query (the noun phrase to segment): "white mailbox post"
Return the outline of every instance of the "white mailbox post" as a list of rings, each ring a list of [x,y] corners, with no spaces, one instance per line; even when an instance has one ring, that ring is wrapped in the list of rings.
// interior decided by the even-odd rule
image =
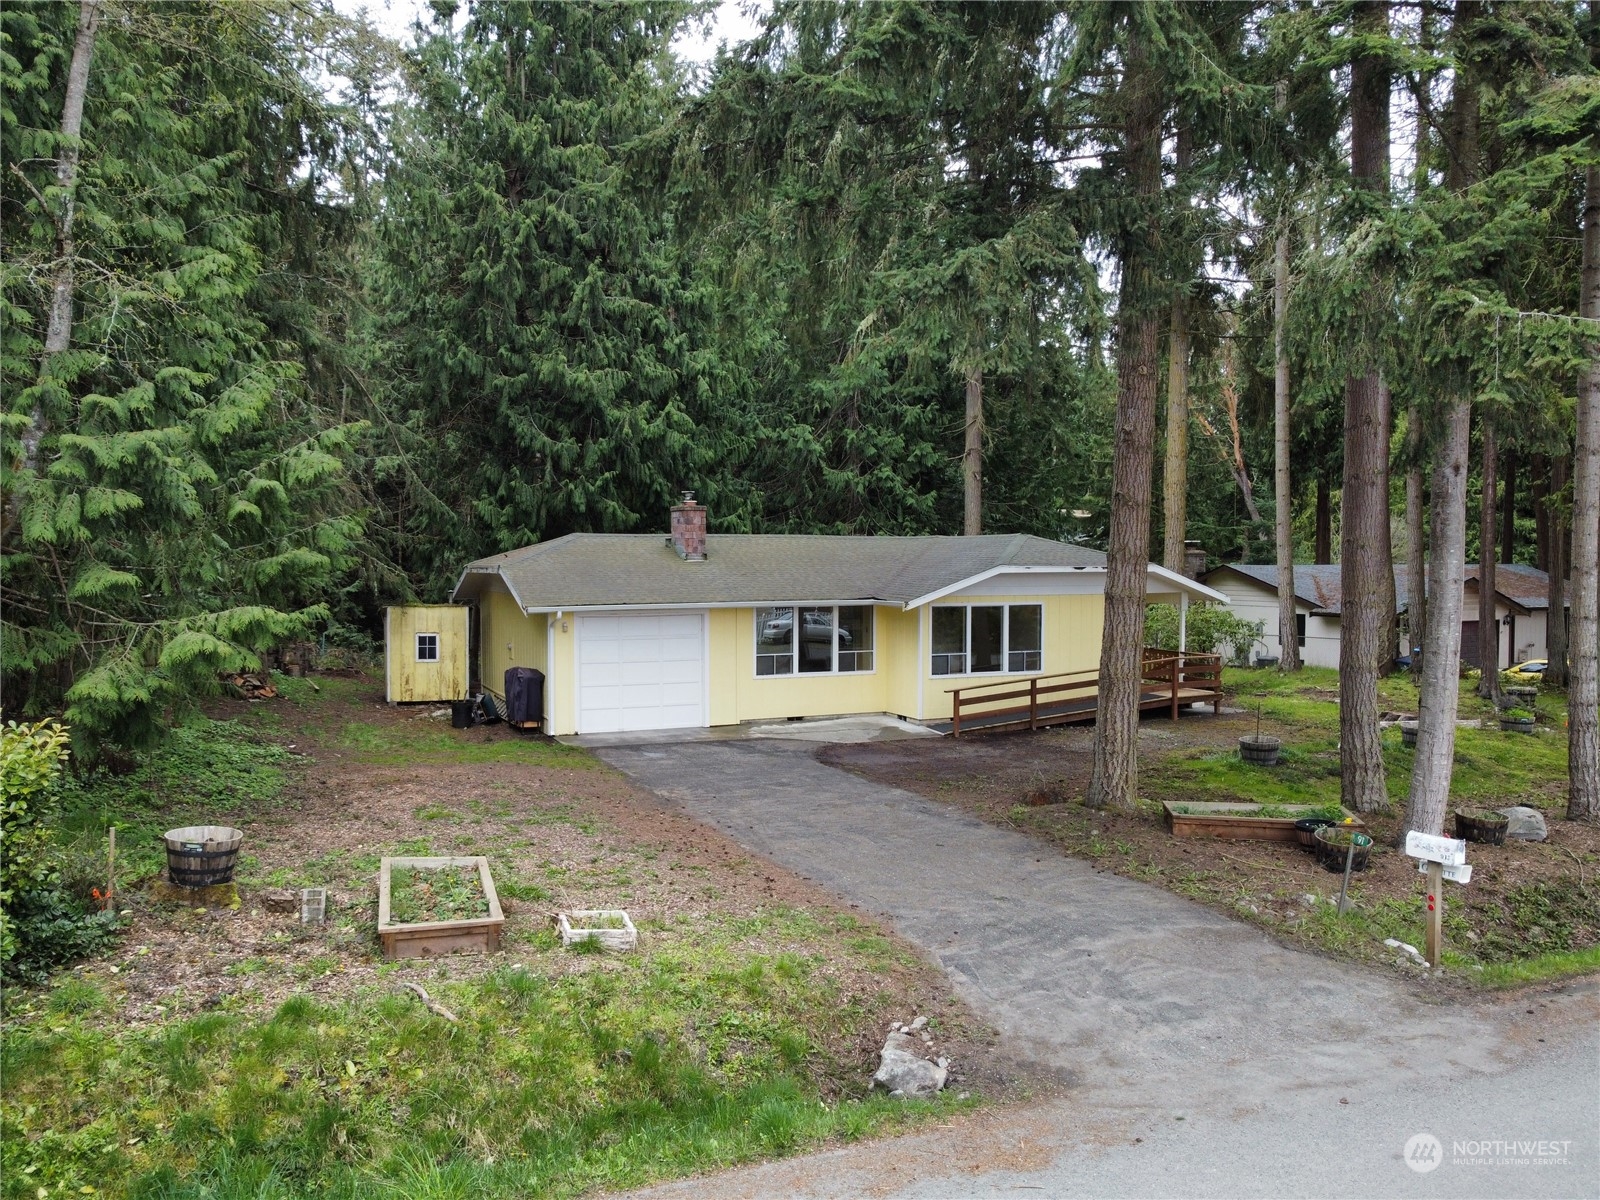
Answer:
[[[1427,874],[1427,918],[1425,954],[1430,966],[1440,966],[1442,945],[1443,879],[1465,884],[1470,880],[1472,869],[1466,862],[1466,841],[1410,831],[1406,836],[1405,853],[1419,860],[1419,871]]]

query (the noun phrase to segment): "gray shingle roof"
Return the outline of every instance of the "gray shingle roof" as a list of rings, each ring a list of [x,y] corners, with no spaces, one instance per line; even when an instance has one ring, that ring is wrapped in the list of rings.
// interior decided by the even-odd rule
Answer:
[[[478,593],[483,576],[501,575],[527,610],[639,604],[757,604],[767,602],[870,600],[902,604],[997,567],[1105,567],[1105,556],[1100,551],[1028,535],[920,536],[736,535],[711,533],[704,562],[682,561],[663,534],[575,534],[476,561],[466,568],[451,599],[462,600]]]
[[[1337,615],[1342,612],[1342,590],[1340,564],[1294,564],[1294,585],[1296,597],[1319,613]],[[1231,570],[1254,580],[1275,592],[1278,585],[1278,571],[1276,565],[1228,564],[1215,570]],[[1397,605],[1397,611],[1405,611],[1408,603],[1409,584],[1407,568],[1397,564],[1394,568]]]
[[[1530,565],[1500,563],[1495,566],[1495,590],[1497,594],[1528,610],[1541,610],[1550,608],[1550,578],[1548,573]],[[1468,564],[1464,572],[1466,581],[1474,584],[1478,581],[1479,564]],[[1571,590],[1569,585],[1566,594],[1569,607]]]

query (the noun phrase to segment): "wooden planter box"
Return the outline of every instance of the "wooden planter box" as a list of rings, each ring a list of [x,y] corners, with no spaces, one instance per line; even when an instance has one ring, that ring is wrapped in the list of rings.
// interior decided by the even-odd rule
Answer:
[[[1237,815],[1238,810],[1262,807],[1248,802],[1233,803],[1217,802],[1180,802],[1191,812],[1176,812],[1174,802],[1163,801],[1166,826],[1173,837],[1214,837],[1231,839],[1294,842],[1299,840],[1294,821],[1311,814],[1316,805],[1281,807],[1303,810],[1287,817],[1268,817]],[[1358,829],[1365,828],[1358,818],[1350,827]]]
[[[504,918],[486,856],[466,857],[386,857],[381,860],[378,931],[386,958],[430,957],[455,953],[490,953],[499,951]],[[391,870],[396,867],[430,869],[476,867],[489,910],[487,917],[456,921],[395,924],[391,922]]]

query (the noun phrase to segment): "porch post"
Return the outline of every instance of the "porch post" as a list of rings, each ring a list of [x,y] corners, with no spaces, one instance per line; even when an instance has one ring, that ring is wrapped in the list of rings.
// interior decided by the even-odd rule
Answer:
[[[1186,652],[1186,622],[1189,599],[1187,593],[1180,593],[1179,608],[1179,654]]]

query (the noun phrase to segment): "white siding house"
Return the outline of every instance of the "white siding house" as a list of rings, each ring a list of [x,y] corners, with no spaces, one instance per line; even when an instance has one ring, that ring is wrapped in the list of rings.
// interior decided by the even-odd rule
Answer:
[[[1547,573],[1523,564],[1499,564],[1496,568],[1496,615],[1500,633],[1497,665],[1501,670],[1529,659],[1546,657],[1549,584]],[[1302,661],[1305,665],[1338,668],[1342,602],[1340,568],[1337,564],[1296,564],[1294,582]],[[1275,657],[1281,655],[1276,566],[1236,564],[1219,567],[1203,576],[1205,584],[1229,597],[1228,610],[1247,621],[1264,621],[1264,634],[1253,650],[1255,656]],[[1478,567],[1471,563],[1464,570],[1462,659],[1477,666]],[[1402,634],[1396,648],[1397,655],[1407,654],[1406,616],[1409,602],[1408,574],[1403,566],[1395,567],[1396,596]]]

